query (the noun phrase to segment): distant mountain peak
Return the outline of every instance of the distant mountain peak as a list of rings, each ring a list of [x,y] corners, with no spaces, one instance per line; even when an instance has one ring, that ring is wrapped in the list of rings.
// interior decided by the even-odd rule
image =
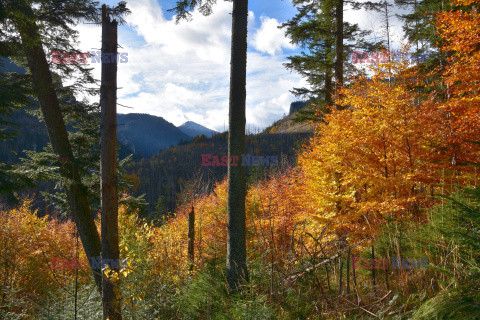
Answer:
[[[133,113],[129,114],[117,114],[118,127],[117,132],[119,140],[132,151],[144,157],[147,157],[155,154],[162,150],[177,145],[179,142],[191,140],[190,136],[186,134],[162,117],[154,116],[148,114]]]
[[[188,121],[178,127],[183,133],[191,137],[194,137],[200,135],[204,135],[208,137],[210,137],[219,132],[212,130],[195,122],[191,121]]]

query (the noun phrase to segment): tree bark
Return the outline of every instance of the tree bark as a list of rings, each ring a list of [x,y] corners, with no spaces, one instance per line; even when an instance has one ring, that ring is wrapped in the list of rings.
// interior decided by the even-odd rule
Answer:
[[[336,94],[339,95],[339,91],[343,86],[344,79],[343,74],[344,69],[343,66],[344,60],[343,56],[344,46],[343,42],[344,40],[344,30],[343,21],[344,11],[343,13],[344,1],[342,0],[337,0],[337,3],[335,11],[336,19],[336,58],[335,67],[336,89]]]
[[[374,294],[376,295],[376,279],[375,268],[377,264],[375,262],[374,264],[375,258],[375,252],[374,247],[372,244],[371,251],[371,261],[370,265],[374,265],[373,266],[371,270],[372,270],[372,285]]]
[[[193,204],[190,213],[189,211],[188,222],[188,251],[187,249],[188,254],[188,258],[190,266],[189,265],[189,270],[193,270],[194,266],[194,258],[195,254],[194,254],[195,232],[195,214],[194,207]]]
[[[245,167],[240,165],[241,157],[245,152],[245,125],[246,121],[245,114],[246,90],[247,44],[248,0],[233,0],[232,25],[231,65],[230,86],[229,128],[228,145],[228,151],[229,159],[238,158],[237,166],[233,166],[230,159],[228,169],[228,228],[227,251],[227,280],[230,290],[235,291],[243,281],[248,281],[248,275],[246,263],[246,237],[245,208],[246,189],[245,172]]]
[[[333,104],[332,95],[333,97],[332,72],[332,67],[330,63],[331,62],[327,60],[327,64],[328,64],[325,68],[325,100],[328,106],[330,106]],[[326,46],[326,56],[329,57],[331,52],[331,48],[333,43],[333,41],[328,41],[328,42]]]
[[[346,269],[346,292],[348,296],[350,293],[350,264],[351,254],[351,250],[349,249],[347,254]]]
[[[117,84],[117,24],[115,20],[111,21],[107,13],[105,4],[102,8],[102,59],[100,95],[101,117],[101,161],[100,165],[101,179],[101,223],[102,245],[102,267],[109,267],[112,273],[119,275],[120,267],[118,228],[118,186],[117,163],[117,120],[116,116]],[[102,299],[104,320],[122,320],[121,305],[121,294],[119,281],[102,273],[102,284],[103,292]]]
[[[343,280],[343,261],[341,256],[340,255],[339,262],[339,275],[338,290],[338,294],[340,295],[342,294]]]
[[[91,266],[100,257],[101,249],[100,238],[95,225],[93,216],[88,202],[86,189],[83,185],[77,168],[61,111],[58,98],[55,91],[52,77],[42,45],[39,29],[35,22],[35,18],[32,8],[23,0],[19,0],[13,5],[17,8],[18,16],[13,22],[21,37],[22,45],[32,77],[34,92],[38,99],[50,141],[53,149],[62,163],[59,170],[62,177],[68,181],[66,188],[67,199],[85,252]],[[101,274],[92,268],[93,275],[98,291],[101,292]]]

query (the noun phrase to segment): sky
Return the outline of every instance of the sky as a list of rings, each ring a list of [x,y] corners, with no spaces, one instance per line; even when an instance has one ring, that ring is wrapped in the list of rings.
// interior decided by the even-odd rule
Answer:
[[[219,0],[214,7],[212,15],[205,17],[196,11],[192,13],[192,20],[176,24],[174,15],[166,10],[175,6],[175,0],[135,0],[126,2],[132,13],[126,17],[126,24],[118,28],[119,52],[128,54],[128,62],[118,64],[118,113],[145,113],[162,117],[177,126],[187,121],[193,121],[217,131],[226,131],[228,123],[228,107],[230,59],[231,15],[232,3]],[[278,26],[293,17],[296,11],[289,0],[249,0],[249,23],[247,69],[247,90],[246,113],[247,126],[251,131],[265,128],[288,113],[291,102],[299,100],[289,92],[295,87],[305,86],[306,82],[297,74],[286,69],[283,64],[288,61],[287,57],[299,53],[301,49],[294,46]],[[355,11],[345,8],[345,19],[373,31],[374,36],[382,36],[382,26],[380,16],[372,12]],[[85,51],[100,50],[101,26],[88,24],[77,25],[80,49]],[[402,36],[400,22],[393,16],[392,33],[399,40]],[[95,78],[100,79],[100,64],[92,64]],[[110,0],[101,2],[113,5],[118,1]]]

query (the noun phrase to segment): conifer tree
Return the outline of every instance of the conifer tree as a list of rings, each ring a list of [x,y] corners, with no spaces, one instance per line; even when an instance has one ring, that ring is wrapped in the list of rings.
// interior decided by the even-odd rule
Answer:
[[[335,38],[335,23],[333,15],[334,6],[332,1],[325,1],[318,5],[297,3],[298,12],[296,16],[281,26],[286,28],[286,33],[291,39],[292,43],[298,45],[304,49],[300,55],[287,57],[291,61],[285,64],[287,68],[296,71],[306,78],[311,88],[294,88],[292,93],[298,97],[313,96],[317,98],[323,98],[328,105],[332,104],[333,87],[332,83],[334,62],[335,56],[334,50]]]
[[[5,141],[12,138],[18,133],[19,129],[15,124],[8,121],[8,118],[23,105],[28,104],[32,102],[28,95],[30,91],[28,87],[28,79],[23,75],[8,72],[8,73],[2,71],[5,61],[0,58],[0,141]],[[23,179],[20,175],[14,173],[12,166],[0,161],[0,195],[4,195],[9,203],[16,203],[17,201],[14,192],[20,189],[24,186],[29,185],[27,180]],[[4,46],[0,44],[0,57],[4,51]]]
[[[290,62],[286,63],[286,67],[299,73],[306,78],[309,85],[309,88],[294,88],[292,92],[295,96],[313,98],[323,100],[323,104],[332,105],[334,94],[344,85],[345,59],[353,48],[364,48],[368,50],[375,46],[362,40],[369,32],[360,30],[357,24],[352,24],[343,21],[343,12],[346,1],[334,0],[311,1],[303,0],[297,0],[293,2],[298,12],[293,18],[282,25],[293,44],[299,45],[303,50],[301,54],[289,57]],[[354,5],[355,10],[361,7]],[[333,84],[335,78],[335,87]]]
[[[102,249],[102,269],[108,267],[113,275],[120,275],[120,267],[118,263],[111,264],[105,261],[120,261],[118,214],[119,204],[118,198],[117,141],[117,61],[102,61],[102,74],[100,94],[101,116],[101,155],[100,160],[101,182],[101,227]],[[122,294],[118,280],[103,273],[102,278],[102,289],[103,317],[107,320],[122,320]],[[115,19],[111,19],[107,11],[106,5],[102,5],[102,55],[116,55],[118,51],[118,23]]]
[[[27,175],[57,176],[59,185],[64,188],[68,205],[76,224],[86,254],[91,265],[100,255],[100,240],[94,222],[90,204],[89,189],[86,185],[91,172],[85,171],[88,163],[96,157],[89,142],[95,140],[96,127],[91,125],[98,118],[95,114],[96,106],[75,101],[72,95],[81,91],[94,93],[96,89],[90,90],[85,86],[94,81],[87,69],[79,63],[67,63],[57,64],[50,69],[44,48],[69,53],[78,53],[74,46],[77,33],[72,27],[81,20],[98,21],[99,17],[97,2],[87,0],[61,1],[1,1],[5,17],[2,21],[2,41],[17,50],[10,50],[8,57],[13,59],[21,65],[28,66],[30,82],[32,86],[34,95],[38,100],[42,118],[45,123],[52,146],[45,151],[53,157],[35,158],[47,166],[45,171],[31,168],[22,172]],[[65,123],[71,116],[74,124],[83,129],[72,133],[69,137]],[[62,80],[72,74],[78,74],[74,86],[62,87]],[[111,12],[118,15],[126,12],[125,4],[121,3]],[[97,289],[101,292],[101,278],[99,272],[93,272]],[[80,148],[72,149],[72,142],[79,142]],[[90,179],[91,183],[98,185],[98,179],[95,183]],[[78,155],[87,155],[83,159]]]
[[[409,41],[413,44],[416,51],[416,57],[418,62],[422,62],[430,58],[435,59],[441,54],[436,47],[437,43],[441,40],[432,22],[435,18],[436,13],[449,10],[451,6],[448,1],[440,0],[395,0],[395,4],[402,8],[409,9],[408,13],[398,15],[402,21],[403,19],[403,29]]]
[[[29,95],[31,91],[28,86],[29,82],[26,75],[9,72],[4,71],[5,66],[9,61],[5,58],[13,53],[16,49],[8,41],[0,41],[0,141],[5,141],[15,136],[18,132],[18,128],[7,119],[23,105],[30,104],[33,102]],[[6,197],[8,202],[13,203],[17,200],[13,193],[27,183],[17,175],[12,172],[13,167],[0,161],[0,194]],[[4,24],[7,17],[7,13],[2,2],[0,2],[0,24]],[[0,39],[6,39],[6,34],[4,28],[0,29]]]

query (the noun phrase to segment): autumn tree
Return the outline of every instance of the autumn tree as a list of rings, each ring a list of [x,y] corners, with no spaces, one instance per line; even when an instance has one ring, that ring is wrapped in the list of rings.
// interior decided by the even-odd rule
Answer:
[[[321,218],[332,220],[332,227],[339,234],[353,236],[374,235],[387,219],[417,219],[421,217],[421,210],[428,202],[427,186],[440,182],[439,167],[428,162],[435,151],[425,147],[438,138],[438,133],[423,129],[425,110],[420,106],[415,106],[415,102],[419,97],[420,93],[413,91],[419,81],[408,69],[405,63],[393,63],[379,67],[372,78],[360,77],[346,90],[340,103],[349,109],[334,112],[325,118],[325,124],[318,125],[317,132],[310,145],[300,156],[300,165],[306,176],[307,191]],[[391,72],[395,73],[395,81],[389,82]]]
[[[445,161],[461,166],[467,166],[478,163],[478,133],[480,126],[480,117],[479,108],[480,102],[478,81],[480,81],[480,16],[477,11],[478,1],[470,0],[456,0],[451,3],[452,11],[438,13],[435,25],[442,40],[440,49],[448,55],[445,66],[441,71],[442,81],[440,89],[432,93],[431,102],[438,110],[441,115],[438,129],[445,133],[445,138],[442,154],[449,156]]]

